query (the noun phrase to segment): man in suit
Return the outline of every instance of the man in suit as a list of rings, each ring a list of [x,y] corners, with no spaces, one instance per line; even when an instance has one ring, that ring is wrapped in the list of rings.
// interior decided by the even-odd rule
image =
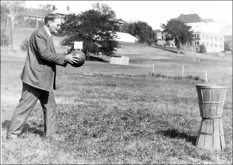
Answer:
[[[38,100],[39,100],[43,110],[44,118],[44,129],[45,137],[50,138],[56,137],[56,105],[53,90],[56,89],[55,81],[56,79],[56,65],[60,65],[65,67],[69,63],[75,63],[79,61],[71,54],[65,55],[57,54],[55,50],[52,38],[52,33],[57,33],[59,29],[61,24],[61,20],[59,15],[53,14],[48,14],[44,20],[44,26],[40,27],[34,31],[30,37],[28,51],[26,61],[22,73],[20,77],[22,81],[23,85],[21,97],[17,106],[15,110],[10,124],[8,129],[6,139],[13,139],[18,138],[22,131],[27,119],[32,111]]]

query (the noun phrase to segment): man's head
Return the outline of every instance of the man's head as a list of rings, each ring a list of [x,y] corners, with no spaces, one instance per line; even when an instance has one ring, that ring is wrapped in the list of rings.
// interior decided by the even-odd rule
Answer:
[[[46,15],[44,20],[44,24],[48,27],[51,33],[57,33],[60,28],[61,23],[61,19],[59,15],[57,14],[49,13],[51,14]]]

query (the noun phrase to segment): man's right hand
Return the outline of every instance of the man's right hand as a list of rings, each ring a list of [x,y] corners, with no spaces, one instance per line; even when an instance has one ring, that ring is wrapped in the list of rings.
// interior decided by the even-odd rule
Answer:
[[[65,61],[71,64],[76,63],[80,62],[78,61],[80,60],[76,57],[72,55],[74,54],[68,54],[66,55],[65,56]]]

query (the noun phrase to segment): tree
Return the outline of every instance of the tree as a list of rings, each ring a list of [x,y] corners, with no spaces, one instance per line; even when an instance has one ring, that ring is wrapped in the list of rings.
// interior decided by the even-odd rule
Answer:
[[[129,27],[130,23],[128,22],[124,22],[121,26],[121,32],[123,32],[127,33],[129,31]]]
[[[138,21],[136,22],[132,22],[127,25],[127,32],[132,35],[134,36],[138,36],[139,40],[140,43],[144,43],[145,42],[149,44],[150,46],[152,42],[153,42],[155,38],[155,34],[153,30],[150,25],[149,26],[146,22]]]
[[[7,35],[8,23],[8,16],[7,9],[6,5],[1,3],[1,46],[5,46],[9,45],[9,40],[10,42],[9,35]]]
[[[25,5],[24,1],[2,1],[1,3],[5,6],[6,6],[7,13],[9,18],[10,18],[11,22],[11,41],[10,39],[11,45],[11,50],[15,49],[14,48],[13,46],[14,38],[13,34],[14,30],[15,20],[21,11],[24,10],[24,5]]]
[[[110,8],[112,7],[110,7],[106,4],[105,4],[96,3],[92,5],[93,9],[98,11],[102,14],[106,15],[110,15],[110,19],[115,19],[116,17],[115,12]]]
[[[200,47],[199,53],[206,53],[206,48],[204,44],[201,44]]]
[[[224,51],[230,51],[232,49],[230,47],[231,43],[229,42],[224,41]]]
[[[179,51],[182,44],[183,45],[187,43],[190,43],[191,45],[193,38],[193,31],[189,30],[191,29],[191,26],[188,26],[184,24],[184,23],[179,20],[175,19],[172,19],[168,21],[167,24],[162,24],[161,27],[163,29],[163,33],[166,33],[166,40],[174,40],[176,46],[178,50],[178,53],[179,55]]]
[[[115,30],[119,28],[116,23],[118,21],[110,19],[111,15],[106,14],[102,14],[98,11],[92,9],[84,12],[78,15],[73,14],[67,15],[64,19],[65,22],[61,25],[62,33],[62,35],[67,37],[60,43],[63,45],[67,45],[72,47],[74,41],[83,41],[83,49],[84,53],[88,53],[88,52],[92,53],[97,54],[101,52],[106,55],[109,55],[113,53],[114,49],[114,48],[118,47],[118,43],[114,40],[116,36]]]

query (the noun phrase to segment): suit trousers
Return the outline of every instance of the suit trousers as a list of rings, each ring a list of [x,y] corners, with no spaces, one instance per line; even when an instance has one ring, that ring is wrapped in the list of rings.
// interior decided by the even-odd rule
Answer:
[[[19,136],[22,132],[25,123],[26,123],[27,119],[32,111],[38,100],[39,100],[43,110],[44,120],[44,133],[47,138],[56,132],[56,104],[53,91],[50,92],[39,89],[31,86],[25,83],[23,83],[21,98],[20,97],[19,103],[16,108],[13,115],[11,122],[8,129],[7,136],[15,136],[15,135]]]

